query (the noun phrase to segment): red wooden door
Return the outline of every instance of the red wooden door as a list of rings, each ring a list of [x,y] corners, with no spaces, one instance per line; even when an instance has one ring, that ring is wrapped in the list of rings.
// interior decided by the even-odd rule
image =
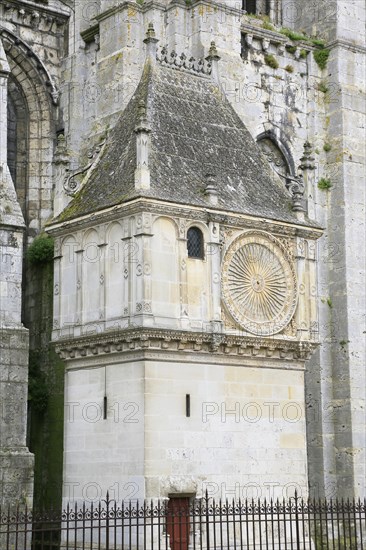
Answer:
[[[189,514],[189,497],[177,497],[175,498],[170,498],[168,505],[167,528],[167,532],[170,537],[170,546],[171,550],[188,550],[189,540],[189,523],[190,519]]]

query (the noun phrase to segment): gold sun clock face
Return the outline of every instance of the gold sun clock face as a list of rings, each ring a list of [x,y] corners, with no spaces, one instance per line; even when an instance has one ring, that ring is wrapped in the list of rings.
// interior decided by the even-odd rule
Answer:
[[[278,333],[286,327],[294,315],[298,298],[296,274],[294,267],[285,250],[279,241],[267,233],[257,231],[255,232],[248,232],[238,237],[229,247],[225,255],[223,263],[223,299],[227,309],[236,322],[246,331],[257,336],[266,336]]]

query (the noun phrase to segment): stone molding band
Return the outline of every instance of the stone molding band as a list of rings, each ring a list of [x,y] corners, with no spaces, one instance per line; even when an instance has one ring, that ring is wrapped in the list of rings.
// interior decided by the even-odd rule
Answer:
[[[140,328],[142,329],[128,329],[121,331],[115,331],[108,334],[98,335],[92,334],[75,339],[69,338],[54,343],[57,353],[65,360],[120,353],[126,353],[139,350],[144,351],[175,352],[191,354],[213,354],[230,356],[276,358],[289,361],[298,360],[305,361],[311,356],[318,344],[314,342],[303,342],[296,340],[274,338],[268,339],[257,337],[230,335],[219,333],[204,333]]]

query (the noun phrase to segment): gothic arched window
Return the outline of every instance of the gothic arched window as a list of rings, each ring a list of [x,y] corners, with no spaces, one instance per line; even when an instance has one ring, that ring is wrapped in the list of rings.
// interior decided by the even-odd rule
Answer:
[[[196,227],[191,227],[187,233],[187,242],[188,258],[204,259],[204,240],[202,231]]]

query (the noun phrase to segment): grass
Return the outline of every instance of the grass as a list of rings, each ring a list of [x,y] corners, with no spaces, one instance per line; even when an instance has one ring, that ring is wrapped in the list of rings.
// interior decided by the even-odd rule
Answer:
[[[264,60],[267,65],[274,69],[277,69],[279,66],[279,64],[277,60],[273,54],[267,54],[264,56]]]
[[[297,49],[297,47],[292,45],[286,45],[286,50],[290,53],[295,54],[295,53]]]
[[[332,146],[328,143],[325,143],[323,147],[323,150],[326,152],[328,152],[332,150]]]
[[[294,71],[294,67],[291,65],[287,65],[285,68],[286,71],[290,73],[293,73]]]
[[[330,54],[330,50],[326,49],[318,49],[320,50],[316,50],[313,52],[314,58],[318,66],[322,71],[326,68],[328,60]]]
[[[323,40],[314,38],[316,39],[311,39],[312,44],[320,48],[325,48],[325,42]]]
[[[288,38],[294,41],[299,41],[303,40],[304,41],[309,41],[309,39],[305,34],[301,34],[294,31],[290,29],[286,28],[282,28],[279,32]]]

